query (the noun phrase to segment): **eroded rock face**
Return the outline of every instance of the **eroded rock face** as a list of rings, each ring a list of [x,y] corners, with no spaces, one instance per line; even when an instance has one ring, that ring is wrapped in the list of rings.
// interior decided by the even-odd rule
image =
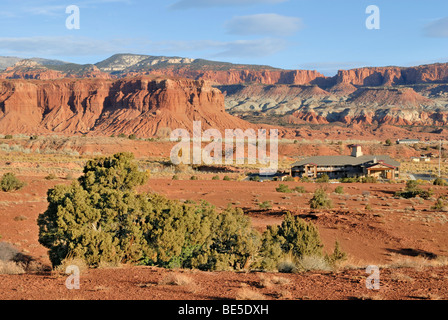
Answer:
[[[396,67],[379,67],[359,68],[348,70],[340,70],[336,76],[336,83],[346,83],[358,86],[381,86],[408,85],[435,82],[444,82],[448,81],[448,63],[435,64],[404,68]]]
[[[90,78],[111,79],[115,77],[107,73],[100,71],[96,66],[92,65],[81,66],[68,64],[59,68],[62,70],[55,70],[42,65],[35,61],[24,59],[26,60],[21,60],[12,66],[5,69],[4,71],[0,72],[0,79],[24,79],[47,80],[51,80],[65,78]]]
[[[194,120],[201,120],[204,130],[210,128],[249,128],[250,124],[225,112],[224,107],[224,96],[219,90],[210,86],[207,82],[184,79],[139,77],[131,79],[110,80],[94,79],[66,79],[39,81],[29,80],[0,80],[0,133],[38,133],[59,132],[69,134],[78,133],[105,134],[120,133],[129,134],[133,133],[142,136],[152,136],[167,128],[173,129],[180,128],[191,130]]]

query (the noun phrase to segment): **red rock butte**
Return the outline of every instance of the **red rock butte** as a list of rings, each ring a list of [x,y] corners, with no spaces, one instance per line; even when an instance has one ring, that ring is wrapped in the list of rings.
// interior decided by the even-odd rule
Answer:
[[[217,89],[212,87],[206,81],[174,78],[139,77],[115,80],[91,79],[27,80],[0,80],[0,133],[18,133],[31,134],[57,132],[68,134],[80,133],[98,135],[107,135],[119,133],[147,136],[157,135],[163,129],[183,128],[192,130],[194,120],[201,120],[204,131],[209,128],[224,129],[240,128],[245,129],[254,126],[249,123],[226,113],[224,109],[224,95]]]

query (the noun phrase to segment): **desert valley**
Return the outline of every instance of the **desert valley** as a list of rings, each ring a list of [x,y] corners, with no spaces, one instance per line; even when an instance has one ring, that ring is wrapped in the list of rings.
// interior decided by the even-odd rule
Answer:
[[[448,299],[448,157],[446,141],[448,137],[448,63],[440,63],[408,67],[376,67],[341,70],[334,76],[326,76],[314,70],[287,70],[257,65],[244,65],[198,59],[128,54],[118,54],[96,64],[82,65],[55,60],[2,57],[0,77],[0,176],[13,175],[21,187],[0,190],[0,299],[60,299],[201,300],[224,299],[257,300],[403,300],[414,299],[423,300]],[[138,172],[147,174],[148,179],[132,186],[131,194],[159,194],[176,206],[198,209],[205,200],[220,216],[231,207],[251,223],[242,229],[259,234],[259,248],[231,267],[222,260],[220,249],[205,253],[223,263],[206,268],[183,251],[178,257],[183,263],[161,265],[163,252],[157,252],[159,261],[148,254],[137,262],[125,255],[119,259],[89,264],[80,257],[64,256],[60,265],[54,265],[56,252],[49,256],[48,238],[42,235],[50,231],[51,196],[49,190],[65,190],[66,197],[56,204],[65,208],[71,193],[75,194],[78,179],[86,191],[91,170],[103,184],[109,168],[105,163],[119,153],[132,154],[132,162]],[[270,179],[259,175],[260,164],[172,164],[170,154],[177,141],[169,138],[174,129],[192,130],[194,121],[201,121],[203,130],[214,129],[223,132],[227,129],[278,129],[278,176]],[[283,227],[289,216],[317,228],[322,255],[294,255],[294,250],[283,251],[269,269],[262,250],[269,241],[267,230],[282,230],[284,244],[289,228]],[[72,263],[81,267],[80,290],[67,290],[65,267]],[[337,165],[355,167],[350,161],[363,156],[375,157],[359,174],[351,174],[351,169],[333,169]],[[378,266],[380,273],[380,288],[368,288],[368,266]],[[300,161],[312,167],[316,174],[294,175],[291,169]],[[127,162],[112,168],[118,171],[132,166]],[[361,155],[352,155],[353,145],[363,149]],[[88,169],[93,160],[105,170]],[[237,229],[231,237],[243,238]],[[395,170],[392,176],[383,175],[389,169]],[[323,193],[324,199],[316,199],[320,189]],[[337,164],[337,158],[351,163]],[[201,267],[185,267],[196,263]]]

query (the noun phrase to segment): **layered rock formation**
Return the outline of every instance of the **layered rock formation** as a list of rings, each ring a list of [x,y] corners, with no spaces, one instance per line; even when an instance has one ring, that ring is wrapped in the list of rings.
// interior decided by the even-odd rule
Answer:
[[[83,133],[106,135],[121,133],[128,134],[134,133],[138,136],[154,136],[169,129],[184,128],[191,131],[194,120],[201,120],[203,129],[248,128],[250,124],[225,112],[224,107],[224,97],[220,91],[212,87],[204,81],[180,79],[140,77],[131,79],[110,80],[90,79],[76,80],[68,79],[35,81],[31,80],[5,80],[0,82],[0,133],[21,133],[30,134],[56,132],[61,132],[66,134]]]
[[[20,61],[0,73],[0,79],[25,79],[46,80],[41,83],[21,84],[25,87],[34,86],[47,89],[36,89],[40,96],[55,97],[59,94],[71,97],[57,102],[61,105],[53,111],[51,105],[44,108],[50,116],[38,121],[47,130],[63,130],[85,132],[100,128],[106,132],[119,131],[132,126],[134,131],[139,125],[129,120],[127,114],[134,112],[145,114],[145,123],[152,119],[155,128],[143,125],[145,134],[154,134],[162,126],[183,126],[188,122],[178,113],[184,108],[198,119],[202,116],[216,118],[211,113],[218,106],[222,109],[223,101],[217,101],[219,94],[215,92],[214,103],[177,97],[175,92],[186,91],[198,85],[206,96],[213,93],[211,86],[200,84],[206,81],[223,92],[225,96],[225,110],[239,117],[265,116],[265,122],[295,124],[325,124],[337,122],[346,125],[358,124],[363,125],[375,124],[441,126],[447,125],[448,103],[448,63],[443,63],[410,67],[372,67],[341,70],[333,77],[327,77],[316,71],[306,70],[283,70],[267,66],[243,65],[197,59],[124,54],[118,54],[94,65],[81,65],[38,59]],[[147,88],[133,93],[127,91],[130,85],[138,87],[148,77],[176,78],[177,88],[170,84],[162,89]],[[75,81],[66,81],[62,78],[93,78],[110,80],[103,82],[81,80],[78,88]],[[30,96],[35,95],[29,87],[30,92],[24,94],[25,109],[29,108]],[[149,105],[170,105],[155,112],[148,109]],[[188,110],[189,105],[195,106],[199,104],[207,107]],[[84,93],[79,96],[67,93],[71,90]],[[136,84],[130,77],[139,77],[140,84]],[[124,96],[115,97],[112,92],[120,92]],[[280,118],[280,122],[272,122],[273,116]],[[210,119],[211,123],[221,126],[217,120]],[[19,98],[13,97],[17,105],[21,103]],[[47,80],[62,79],[50,84]],[[38,105],[43,108],[44,103],[40,101]],[[5,62],[16,60],[7,58]],[[164,91],[159,98],[159,90]],[[197,92],[197,97],[204,96]],[[207,114],[200,113],[207,109]],[[180,80],[179,77],[191,80]],[[97,110],[101,104],[103,109]]]
[[[424,65],[420,66],[403,68],[399,67],[378,67],[360,68],[348,70],[340,70],[336,76],[336,83],[346,83],[358,86],[383,86],[404,85],[408,85],[435,82],[448,82],[448,63],[438,64]]]
[[[0,72],[0,79],[25,79],[48,80],[67,78],[90,78],[111,79],[116,77],[101,71],[94,65],[80,65],[74,64],[52,65],[45,66],[33,60],[22,60]]]

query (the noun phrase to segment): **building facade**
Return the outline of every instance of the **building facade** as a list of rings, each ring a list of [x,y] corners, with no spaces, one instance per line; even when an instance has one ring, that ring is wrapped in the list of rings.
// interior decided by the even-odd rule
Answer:
[[[326,173],[331,179],[350,178],[357,178],[369,176],[373,176],[380,179],[394,180],[399,177],[399,171],[400,163],[385,155],[364,155],[360,145],[351,145],[352,152],[350,156],[316,156],[308,158],[293,164],[291,170],[292,177],[300,177],[317,178]]]

